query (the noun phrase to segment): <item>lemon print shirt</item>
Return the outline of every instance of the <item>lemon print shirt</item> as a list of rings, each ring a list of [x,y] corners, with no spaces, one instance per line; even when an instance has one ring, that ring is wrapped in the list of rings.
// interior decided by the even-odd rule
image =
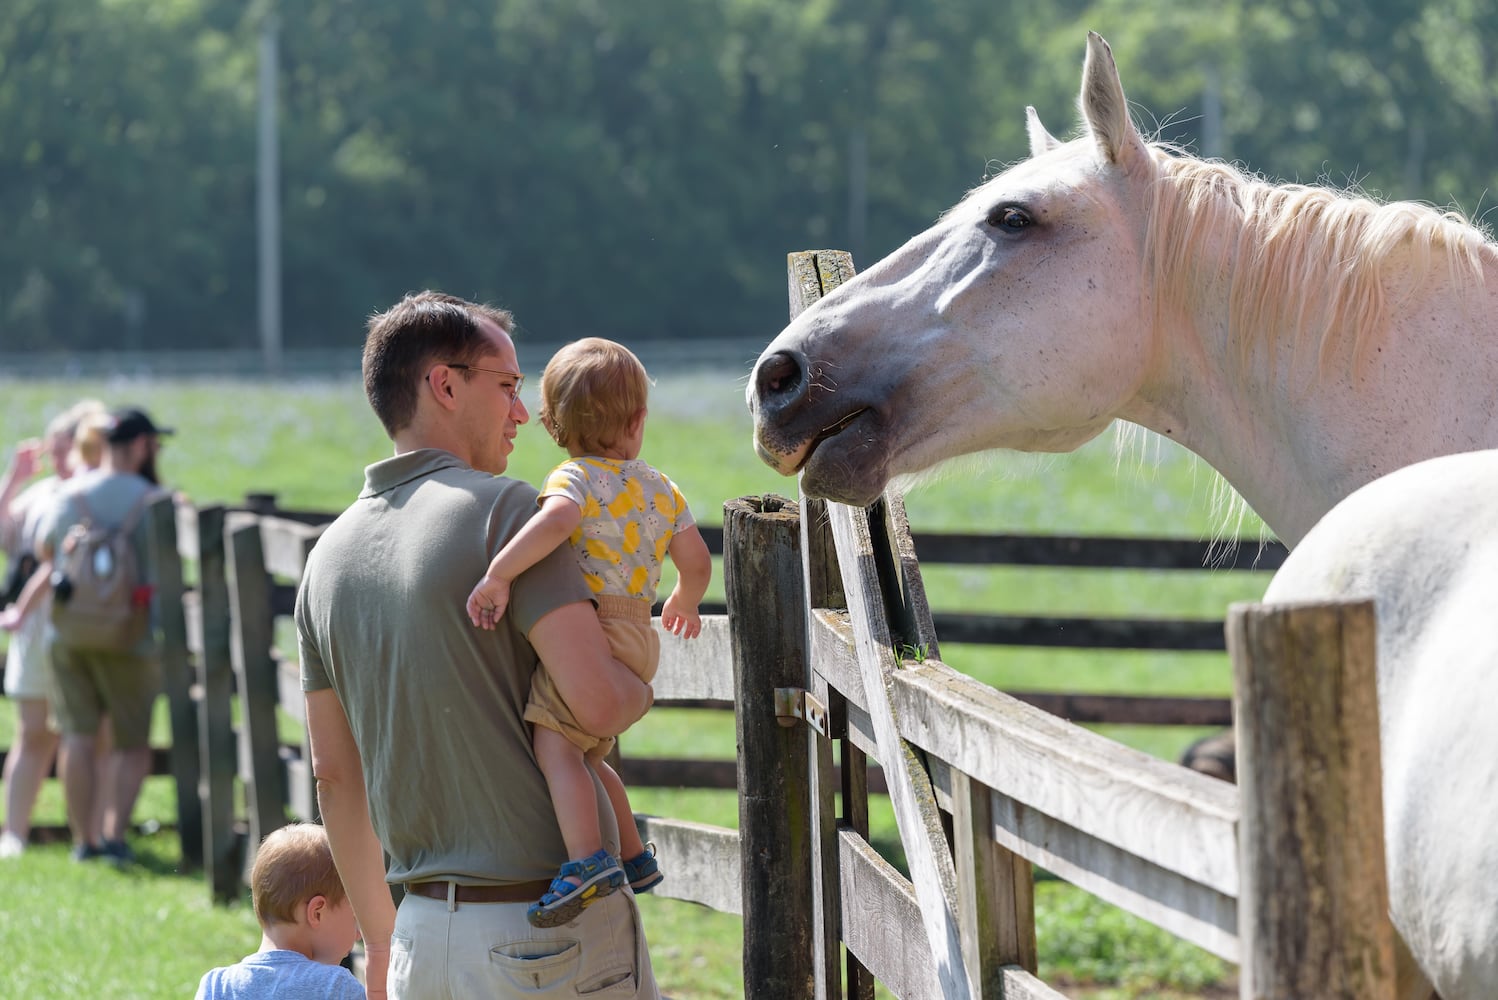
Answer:
[[[569,539],[591,592],[639,598],[654,602],[667,549],[675,534],[695,524],[682,493],[666,476],[642,460],[618,460],[589,456],[566,461],[550,473],[539,497],[566,496],[578,504],[583,519]]]

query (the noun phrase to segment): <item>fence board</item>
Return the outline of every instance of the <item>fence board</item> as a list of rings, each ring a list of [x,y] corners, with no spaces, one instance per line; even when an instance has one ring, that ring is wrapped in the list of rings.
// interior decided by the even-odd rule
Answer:
[[[260,530],[264,569],[273,576],[299,580],[309,552],[327,525],[323,524],[311,525],[277,516],[261,516],[256,519]]]
[[[230,642],[230,602],[225,569],[224,527],[226,511],[219,505],[199,509],[193,521],[192,537],[198,546],[199,573],[198,601],[189,608],[197,612],[188,619],[197,627],[199,683],[203,692],[199,701],[199,741],[202,766],[199,793],[203,801],[205,871],[213,898],[224,902],[238,897],[241,884],[239,835],[234,826],[234,781],[237,764],[231,709],[234,682]]]
[[[253,515],[232,514],[226,527],[227,574],[232,606],[231,653],[240,696],[241,714],[239,730],[240,766],[250,824],[245,863],[250,864],[263,838],[285,824],[287,795],[275,709],[279,699],[277,670],[271,658],[272,618],[269,603],[269,579],[265,571],[259,519]]]
[[[1038,968],[1032,873],[1031,863],[995,841],[991,791],[960,772],[947,772],[954,839],[953,849],[958,881],[959,918],[965,962],[976,993],[989,1000],[999,1000],[1003,995],[1003,966],[1017,965],[1033,973]]]
[[[1029,706],[934,661],[894,674],[890,697],[899,704],[903,736],[951,766],[1030,807],[1232,897],[1238,892],[1237,863],[1233,848],[1238,809],[1236,788],[1135,751]],[[813,663],[853,703],[860,697],[851,648],[851,630],[841,614],[821,609],[813,614]],[[849,708],[849,727],[858,725],[858,714]]]
[[[1234,897],[1142,859],[1136,855],[996,793],[990,793],[991,825],[985,834],[1000,845],[1094,895],[1144,919],[1228,961],[1238,962],[1241,953],[1237,930],[1237,907]],[[1228,852],[1236,851],[1236,844],[1230,841],[1221,848]]]
[[[177,517],[175,500],[169,496],[154,501],[146,511],[155,605],[154,611],[161,634],[160,656],[164,690],[168,701],[171,733],[170,772],[174,780],[183,863],[187,869],[197,869],[203,865],[203,819],[198,784],[201,767],[198,734],[198,710],[192,694],[196,679],[188,656],[187,629],[183,604],[184,586],[176,531]]]
[[[741,866],[740,839],[736,830],[687,821],[643,815],[635,817],[643,840],[656,844],[666,878],[652,891],[654,895],[702,904],[720,912],[742,915]]]
[[[947,1000],[950,996],[942,988],[928,940],[911,932],[922,923],[922,914],[912,885],[858,834],[842,829],[837,838],[839,868],[841,875],[839,889],[843,940],[848,950],[895,996],[905,1000]]]
[[[828,511],[852,621],[868,624],[855,630],[854,647],[863,698],[873,724],[896,818],[920,903],[919,914],[934,961],[935,980],[945,997],[960,998],[972,995],[956,921],[956,874],[927,774],[913,747],[902,739],[899,723],[904,709],[891,696],[898,674],[885,621],[885,597],[880,589],[866,512],[829,502]]]
[[[702,632],[697,639],[687,640],[667,632],[661,631],[661,653],[657,674],[652,684],[657,702],[676,700],[714,700],[731,706],[734,698],[731,641],[728,615],[705,615],[702,619]],[[659,618],[652,622],[659,629]]]

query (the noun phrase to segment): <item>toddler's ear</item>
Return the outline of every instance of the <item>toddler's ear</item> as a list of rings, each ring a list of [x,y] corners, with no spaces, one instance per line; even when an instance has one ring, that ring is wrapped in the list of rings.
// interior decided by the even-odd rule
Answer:
[[[314,895],[306,903],[304,912],[308,926],[314,928],[319,926],[328,908],[328,899],[322,895]]]

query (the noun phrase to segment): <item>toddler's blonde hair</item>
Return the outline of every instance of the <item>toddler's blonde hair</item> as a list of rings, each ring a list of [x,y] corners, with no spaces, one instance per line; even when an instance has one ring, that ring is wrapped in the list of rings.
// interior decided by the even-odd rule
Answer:
[[[548,363],[541,377],[540,421],[560,447],[591,453],[604,451],[615,445],[647,403],[650,380],[642,362],[627,348],[615,342],[595,337],[572,342],[557,352]]]
[[[280,828],[265,838],[256,855],[250,878],[255,914],[263,928],[275,924],[296,922],[298,910],[316,895],[324,896],[331,905],[339,905],[346,897],[346,892],[335,866],[325,829],[318,824],[297,823]]]

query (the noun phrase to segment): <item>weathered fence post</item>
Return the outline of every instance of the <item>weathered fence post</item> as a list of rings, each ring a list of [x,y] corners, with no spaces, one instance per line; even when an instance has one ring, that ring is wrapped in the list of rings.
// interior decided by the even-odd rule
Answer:
[[[221,505],[201,508],[197,515],[198,570],[197,625],[200,631],[199,682],[202,692],[198,705],[199,721],[198,732],[201,773],[199,791],[203,812],[203,851],[205,871],[214,900],[233,900],[241,890],[239,839],[234,827],[234,785],[236,757],[231,711],[233,686],[229,633],[229,598],[225,571],[224,534],[225,510]]]
[[[795,503],[777,496],[739,498],[724,504],[724,580],[730,618],[735,691],[744,936],[744,994],[747,1000],[795,1000],[814,996],[811,817],[806,730],[777,724],[777,689],[805,690],[807,667],[798,509]]]
[[[842,790],[845,820],[853,811],[849,805],[856,800],[864,824],[858,833],[867,838],[867,789],[860,784],[855,791],[846,782],[862,782],[866,775],[865,759],[859,753],[857,762],[850,760],[845,700],[809,662],[807,690],[827,709],[828,731],[823,739],[809,729],[809,790],[815,821],[813,839],[813,942],[817,1000],[837,1000],[843,996],[841,969],[841,905],[837,797]],[[808,497],[801,502],[801,539],[807,614],[818,608],[841,608],[846,604],[832,535],[826,517],[825,501]],[[874,984],[852,953],[847,953],[848,1000],[872,1000]],[[834,740],[843,748],[843,781],[841,785],[834,756]]]
[[[271,657],[273,615],[259,520],[257,515],[236,514],[226,527],[227,574],[231,613],[231,656],[239,690],[241,708],[239,758],[249,820],[249,837],[245,852],[246,868],[252,862],[262,839],[286,823],[286,793],[275,710],[279,697],[276,667]]]
[[[183,602],[184,586],[177,531],[175,501],[170,496],[153,501],[148,513],[148,527],[155,585],[156,616],[161,633],[160,655],[164,689],[168,699],[172,739],[170,759],[177,800],[178,834],[181,842],[184,867],[195,870],[203,865],[203,820],[198,785],[200,771],[197,710],[192,697],[193,680],[188,654],[188,634]]]
[[[1375,663],[1375,617],[1372,601],[1273,605],[1234,604],[1226,629],[1234,674],[1239,786],[1241,791],[1239,930],[1241,949],[1240,995],[1246,1000],[1385,1000],[1393,997],[1393,932],[1388,920]]]

